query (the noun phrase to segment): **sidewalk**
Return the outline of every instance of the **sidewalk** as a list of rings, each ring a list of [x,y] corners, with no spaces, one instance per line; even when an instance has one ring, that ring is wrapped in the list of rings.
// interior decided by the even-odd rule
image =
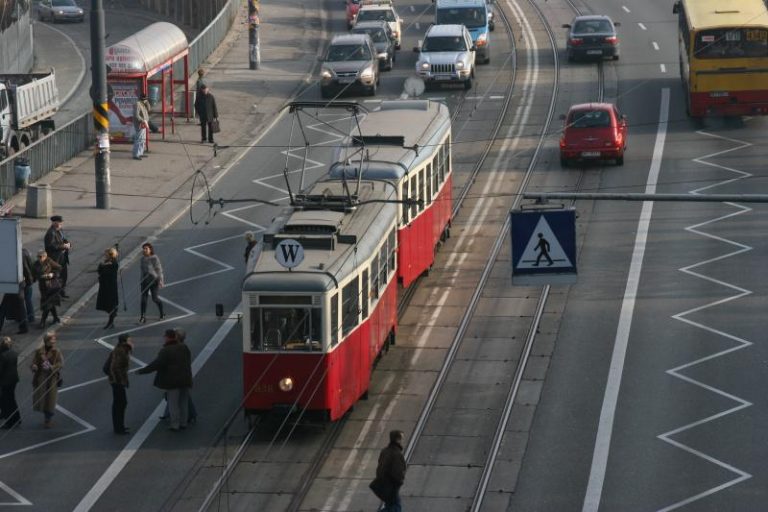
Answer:
[[[119,243],[123,267],[137,256],[139,245],[159,233],[187,211],[194,171],[202,168],[210,182],[245,150],[241,147],[219,150],[216,158],[211,144],[200,144],[199,125],[181,118],[176,121],[176,134],[168,134],[165,143],[151,137],[149,157],[138,162],[132,159],[130,145],[113,145],[111,153],[111,210],[96,210],[94,160],[92,151],[84,152],[39,181],[50,184],[53,190],[53,213],[63,216],[66,236],[71,242],[68,293],[72,298],[64,302],[60,309],[64,325],[95,295],[97,280],[96,269],[105,249]],[[208,70],[207,81],[217,101],[222,130],[216,137],[219,145],[246,146],[272,121],[282,107],[310,78],[317,61],[318,46],[324,41],[322,4],[309,9],[299,0],[289,0],[264,6],[261,29],[262,60],[260,70],[249,70],[248,53],[247,11],[243,9],[227,37],[204,66]],[[43,237],[50,224],[49,220],[22,218],[23,244],[33,254],[43,246]],[[26,335],[15,335],[16,323],[8,320],[2,333],[13,337],[21,353],[28,354],[40,340],[42,332],[35,324]],[[17,215],[24,214],[26,195],[18,194],[10,200]],[[34,300],[38,319],[39,298],[37,288]]]

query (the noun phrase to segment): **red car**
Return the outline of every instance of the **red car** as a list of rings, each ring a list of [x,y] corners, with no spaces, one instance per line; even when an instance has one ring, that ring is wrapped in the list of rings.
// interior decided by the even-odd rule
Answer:
[[[560,158],[562,167],[567,167],[571,161],[604,160],[615,160],[617,165],[623,165],[627,139],[628,125],[626,117],[620,113],[615,105],[608,103],[588,103],[572,105],[566,117],[562,136],[560,140]]]
[[[353,26],[355,18],[360,8],[361,0],[346,0],[346,16],[348,27],[349,29]]]

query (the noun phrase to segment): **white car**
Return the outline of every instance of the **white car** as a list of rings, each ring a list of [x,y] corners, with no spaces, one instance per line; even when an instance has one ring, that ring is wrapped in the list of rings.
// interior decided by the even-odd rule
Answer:
[[[427,88],[435,84],[448,83],[462,83],[465,89],[471,89],[475,68],[476,50],[469,32],[464,25],[433,25],[428,30],[422,43],[413,49],[420,54],[416,64],[416,72],[424,81]]]
[[[402,24],[403,20],[398,15],[392,3],[384,0],[379,3],[371,4],[364,3],[359,9],[355,18],[355,23],[367,21],[385,21],[389,24],[395,39],[396,49],[401,49],[402,29]]]

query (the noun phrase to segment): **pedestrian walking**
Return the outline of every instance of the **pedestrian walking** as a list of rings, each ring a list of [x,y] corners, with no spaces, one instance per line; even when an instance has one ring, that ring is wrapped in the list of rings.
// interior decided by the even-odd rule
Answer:
[[[548,262],[548,266],[553,266],[553,261],[549,253],[550,249],[550,245],[548,241],[544,238],[542,233],[537,233],[539,240],[535,248],[535,249],[539,251],[536,261],[533,266],[539,266],[542,257],[546,258]]]
[[[37,277],[40,294],[40,301],[41,315],[40,328],[45,328],[47,318],[50,312],[53,316],[53,324],[60,322],[56,308],[61,302],[60,298],[61,288],[59,277],[62,267],[50,258],[45,250],[38,251],[38,259],[33,266],[34,275]]]
[[[33,301],[33,286],[37,279],[34,273],[33,268],[34,263],[29,252],[26,248],[22,248],[22,253],[23,273],[25,289],[24,290],[24,299],[27,318],[27,323],[30,325],[35,322],[35,317]]]
[[[147,137],[147,130],[149,127],[149,104],[146,93],[142,92],[134,105],[133,114],[134,137],[132,154],[134,160],[140,160],[144,155]]]
[[[186,345],[179,342],[174,329],[167,329],[165,333],[163,346],[154,361],[136,372],[140,374],[156,372],[154,382],[155,386],[165,391],[169,407],[170,419],[170,430],[175,431],[186,428],[188,421],[188,415],[189,391],[192,386],[191,353]]]
[[[257,240],[255,234],[248,230],[245,234],[245,239],[247,244],[245,250],[245,262],[246,266],[247,266],[250,255],[253,249],[257,245]]]
[[[12,338],[4,337],[0,339],[0,428],[5,429],[10,429],[20,424],[21,420],[19,409],[15,397],[15,390],[16,386],[19,381],[18,368],[18,354],[13,348]]]
[[[130,429],[125,426],[125,411],[127,407],[127,389],[129,385],[128,373],[130,362],[130,357],[133,347],[132,342],[127,334],[121,334],[118,338],[118,342],[109,357],[109,381],[113,392],[112,415],[113,430],[116,435],[124,435],[130,433]]]
[[[165,318],[163,305],[158,296],[158,290],[164,286],[164,279],[162,267],[159,257],[156,255],[152,244],[147,242],[142,245],[141,272],[141,279],[140,283],[141,295],[141,310],[139,322],[143,324],[146,320],[145,316],[148,296],[151,294],[152,300],[158,307],[160,319]]]
[[[201,130],[201,142],[206,143],[206,138],[209,143],[214,143],[214,123],[218,123],[218,112],[215,98],[207,85],[203,84],[195,101],[195,109],[200,120]]]
[[[107,312],[109,316],[108,321],[104,329],[114,328],[114,320],[117,315],[119,302],[118,293],[118,271],[119,269],[117,249],[113,247],[106,250],[104,254],[104,259],[97,267],[99,285],[96,306],[96,310]]]
[[[69,298],[66,292],[68,277],[69,253],[71,249],[71,244],[64,234],[63,229],[63,217],[59,215],[55,215],[50,218],[52,223],[46,233],[44,240],[44,246],[49,258],[58,264],[61,268],[58,275],[60,287],[60,296],[63,298]]]
[[[61,373],[63,366],[63,357],[56,345],[57,341],[55,333],[50,332],[43,335],[43,345],[35,351],[31,368],[33,375],[33,410],[44,413],[44,427],[49,429],[52,425],[52,418],[57,404],[58,388],[62,382]]]
[[[380,510],[384,512],[402,512],[399,490],[404,482],[406,470],[406,464],[403,452],[404,433],[398,430],[394,430],[389,433],[390,444],[380,452],[375,480],[369,486],[384,503],[384,507]]]

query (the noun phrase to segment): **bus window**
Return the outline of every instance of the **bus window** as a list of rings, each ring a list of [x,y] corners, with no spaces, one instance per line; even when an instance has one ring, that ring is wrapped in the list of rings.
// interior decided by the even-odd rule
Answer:
[[[768,30],[756,28],[745,28],[743,29],[718,29],[704,30],[697,32],[695,37],[694,56],[700,59],[756,58],[768,57]]]

